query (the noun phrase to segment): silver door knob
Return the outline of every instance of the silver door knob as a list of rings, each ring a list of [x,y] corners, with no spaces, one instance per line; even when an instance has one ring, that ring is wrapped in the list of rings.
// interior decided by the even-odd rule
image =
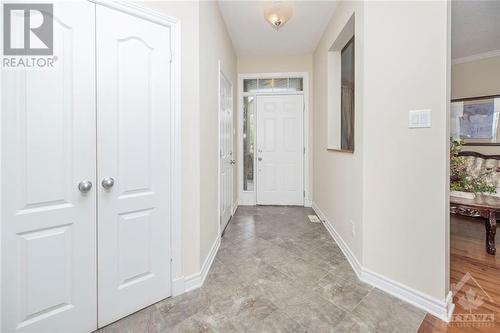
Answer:
[[[78,188],[81,193],[87,193],[91,190],[92,186],[92,182],[91,182],[87,180],[83,180],[85,181],[81,181],[78,185]]]
[[[101,183],[103,188],[105,189],[109,189],[113,187],[114,183],[114,178],[110,177],[107,177],[103,178]]]
[[[258,161],[262,161],[262,157],[260,157],[259,156]]]

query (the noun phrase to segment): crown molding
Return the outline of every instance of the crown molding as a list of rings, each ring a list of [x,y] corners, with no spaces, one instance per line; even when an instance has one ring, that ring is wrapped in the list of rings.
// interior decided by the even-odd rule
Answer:
[[[500,57],[500,48],[499,50],[495,50],[477,54],[465,57],[458,58],[452,59],[452,63],[453,65],[458,64],[471,62],[485,59],[495,57]]]

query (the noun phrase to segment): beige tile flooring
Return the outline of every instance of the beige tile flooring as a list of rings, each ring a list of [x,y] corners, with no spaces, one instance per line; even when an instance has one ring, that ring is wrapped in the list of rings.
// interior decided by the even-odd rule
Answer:
[[[116,332],[313,332],[392,332],[397,333],[416,332],[424,317],[424,312],[394,298],[359,281],[341,251],[322,224],[308,222],[307,215],[315,213],[309,208],[264,206],[252,207],[240,206],[225,232],[219,251],[202,288],[165,300],[101,329],[101,333]]]

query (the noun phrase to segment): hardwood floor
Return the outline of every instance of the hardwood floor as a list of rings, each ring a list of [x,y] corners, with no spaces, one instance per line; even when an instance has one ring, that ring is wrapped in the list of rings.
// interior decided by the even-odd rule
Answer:
[[[485,232],[484,223],[477,219],[451,216],[451,257],[450,263],[451,267],[450,276],[451,284],[458,284],[461,280],[466,282],[454,296],[455,309],[453,321],[447,324],[428,314],[419,328],[419,333],[467,333],[500,332],[500,251],[496,256],[488,255],[485,249]],[[467,279],[467,272],[473,278]],[[500,243],[497,236],[497,247]],[[475,317],[476,321],[470,320]]]

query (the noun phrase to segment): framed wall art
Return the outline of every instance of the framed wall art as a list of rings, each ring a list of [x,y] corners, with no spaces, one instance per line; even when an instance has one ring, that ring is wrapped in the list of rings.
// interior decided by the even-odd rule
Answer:
[[[450,125],[451,136],[456,139],[462,139],[466,145],[500,145],[499,121],[500,113],[500,95],[488,96],[458,99],[451,100]]]

